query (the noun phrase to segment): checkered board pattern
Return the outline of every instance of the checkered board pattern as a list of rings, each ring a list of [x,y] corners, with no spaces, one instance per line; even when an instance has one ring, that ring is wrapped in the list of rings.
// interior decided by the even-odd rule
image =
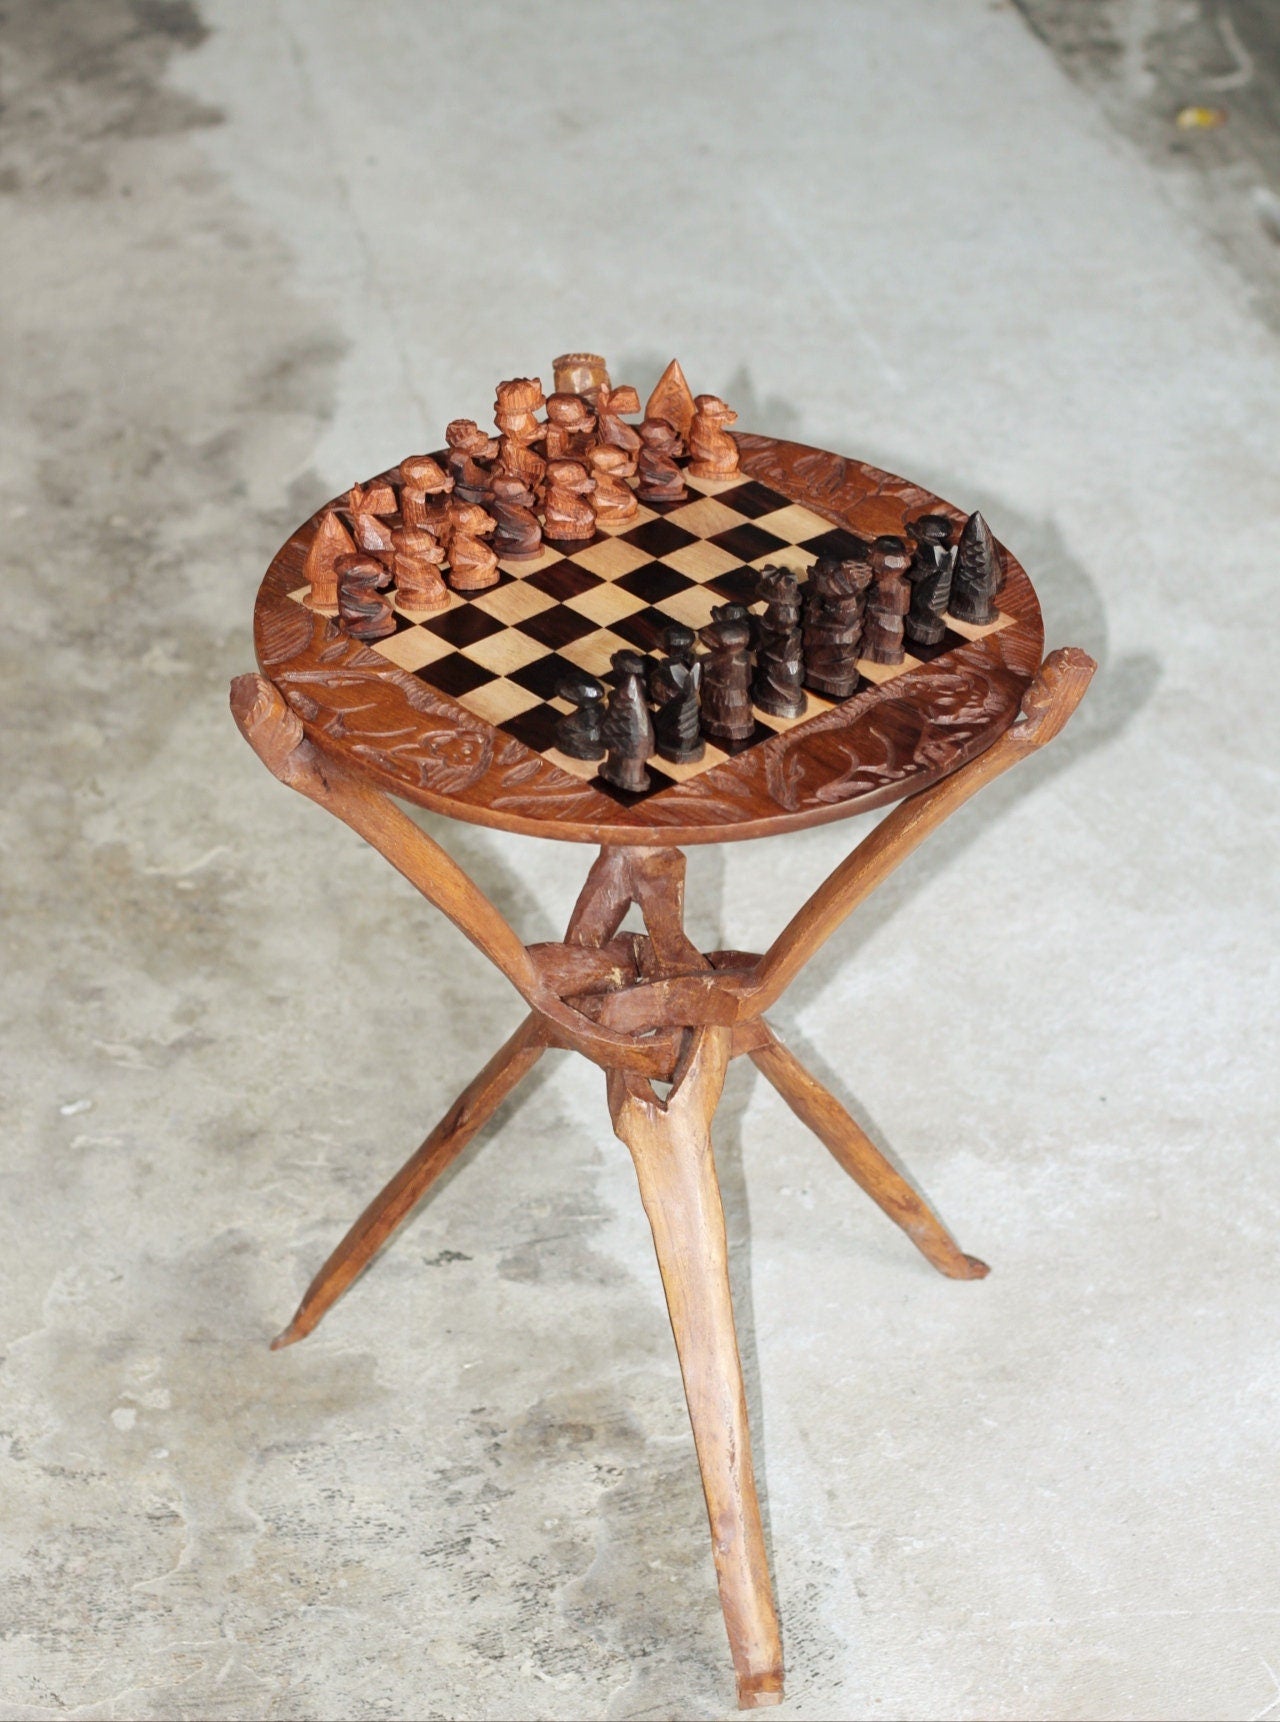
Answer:
[[[820,555],[865,555],[865,541],[768,486],[742,476],[720,480],[697,479],[685,473],[689,496],[680,502],[641,504],[634,520],[598,529],[589,541],[545,542],[537,559],[502,562],[499,583],[475,594],[451,594],[450,608],[427,615],[396,609],[397,631],[371,648],[624,806],[721,765],[726,759],[810,719],[838,703],[810,691],[804,715],[785,720],[757,711],[754,734],[739,743],[707,740],[704,757],[694,764],[674,765],[655,756],[648,766],[652,786],[642,798],[619,790],[598,775],[599,765],[565,756],[555,745],[555,721],[572,707],[556,695],[562,679],[579,669],[608,681],[613,653],[625,648],[661,653],[663,629],[674,620],[698,629],[710,622],[712,607],[729,600],[754,605],[756,576],[765,565],[786,565],[801,575]],[[899,666],[861,661],[858,691],[889,680],[1013,621],[1003,613],[991,625],[976,627],[949,619],[946,635],[934,648],[913,646]],[[302,602],[308,589],[304,586],[291,595]]]

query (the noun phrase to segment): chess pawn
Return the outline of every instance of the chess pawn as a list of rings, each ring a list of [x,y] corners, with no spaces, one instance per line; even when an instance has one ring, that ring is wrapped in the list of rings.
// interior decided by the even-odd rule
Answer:
[[[555,393],[546,401],[547,423],[545,429],[545,451],[547,460],[585,460],[591,445],[597,420],[585,401],[575,394]]]
[[[635,427],[625,423],[622,414],[639,414],[640,404],[637,391],[631,385],[621,385],[615,388],[601,387],[595,405],[597,424],[596,436],[597,444],[620,450],[632,464],[627,476],[634,476],[636,459],[641,445],[639,434]]]
[[[465,503],[482,504],[488,493],[490,478],[488,466],[498,454],[498,441],[483,432],[473,420],[457,419],[447,425],[445,435],[449,450],[447,463],[457,496]]]
[[[804,674],[800,620],[801,612],[799,586],[795,575],[790,569],[770,567],[762,571],[758,585],[758,595],[766,601],[766,612],[757,622],[756,668],[751,697],[757,707],[774,716],[796,718],[804,714],[808,702],[802,686]]]
[[[904,620],[910,605],[910,587],[906,577],[911,562],[904,541],[898,536],[884,535],[875,540],[870,553],[873,582],[866,598],[861,654],[865,660],[888,665],[902,663],[904,658]]]
[[[523,478],[497,470],[492,477],[492,492],[487,500],[488,508],[497,525],[491,545],[499,560],[526,560],[538,557],[542,547],[542,529],[534,511],[536,497]]]
[[[646,419],[639,428],[641,443],[638,458],[638,477],[637,494],[642,501],[679,501],[686,497],[687,491],[675,459],[684,451],[681,440],[672,426],[661,419]]]
[[[906,530],[915,548],[908,575],[911,585],[910,608],[904,624],[906,636],[914,643],[928,647],[940,643],[945,633],[944,617],[950,598],[954,552],[951,546],[951,522],[944,516],[929,513],[907,524]]]
[[[560,751],[573,758],[592,761],[605,758],[606,749],[602,734],[605,688],[595,677],[583,673],[564,680],[557,689],[559,697],[569,701],[577,709],[560,717],[556,725],[556,744]]]
[[[395,610],[381,590],[390,585],[391,573],[385,565],[373,557],[357,552],[340,558],[337,565],[339,617],[344,630],[355,639],[369,643],[384,638],[396,631]]]
[[[544,509],[546,537],[553,540],[574,541],[593,538],[595,531],[595,523],[591,505],[585,498],[595,489],[595,482],[580,463],[568,460],[551,460],[547,466],[547,485]]]
[[[651,781],[644,764],[654,750],[655,736],[643,685],[645,661],[642,655],[622,649],[612,656],[614,687],[602,725],[602,735],[608,756],[600,775],[620,789],[633,794],[642,794],[649,789]]]
[[[738,416],[721,398],[708,394],[695,396],[695,412],[688,435],[689,452],[692,457],[688,470],[694,477],[720,479],[733,476],[740,470],[737,444],[724,428],[736,422]]]
[[[634,519],[639,510],[636,495],[625,480],[635,468],[624,451],[616,447],[598,445],[590,451],[589,464],[596,488],[590,500],[596,523],[619,524]]]
[[[998,614],[994,598],[1000,586],[1000,564],[994,540],[980,511],[969,516],[961,533],[953,575],[949,609],[953,617],[966,623],[982,625],[995,621]]]
[[[334,509],[327,509],[321,517],[307,554],[304,571],[311,588],[306,601],[313,610],[325,614],[337,614],[339,609],[337,563],[340,558],[355,553],[355,544]]]
[[[813,566],[806,588],[802,630],[802,642],[805,686],[836,700],[848,699],[854,692],[859,679],[858,660],[866,592],[872,577],[871,565],[860,560],[823,557]]]
[[[705,755],[705,744],[701,738],[700,701],[702,666],[695,653],[696,637],[694,631],[680,624],[671,624],[663,635],[668,656],[654,664],[649,679],[650,698],[656,710],[653,720],[658,754],[664,759],[677,764],[695,763]]]
[[[400,610],[418,613],[434,612],[447,609],[450,603],[449,594],[440,571],[445,559],[444,549],[434,535],[426,529],[402,528],[395,534],[394,569],[397,602]]]
[[[482,539],[496,528],[494,520],[485,510],[474,504],[453,502],[450,508],[450,527],[448,543],[450,583],[455,590],[467,592],[485,589],[497,583],[499,576],[496,554]]]
[[[701,724],[706,735],[731,741],[747,740],[755,728],[750,689],[751,676],[750,627],[745,620],[731,617],[716,620],[700,631],[698,638],[708,654],[702,661],[703,675]]]
[[[454,487],[454,479],[430,456],[414,456],[401,461],[399,469],[401,482],[400,509],[403,527],[412,530],[427,530],[439,538],[447,518],[447,497]]]

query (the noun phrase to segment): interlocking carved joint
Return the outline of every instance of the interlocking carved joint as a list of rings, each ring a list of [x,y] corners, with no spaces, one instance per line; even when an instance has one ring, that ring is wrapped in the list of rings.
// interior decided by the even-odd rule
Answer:
[[[317,1273],[276,1348],[306,1337],[548,1047],[571,1048],[605,1069],[613,1128],[631,1153],[656,1249],[684,1382],[711,1528],[721,1600],[743,1708],[779,1702],[783,1692],[782,1655],[760,1520],[729,1287],[724,1220],[709,1137],[729,1059],[745,1054],[850,1175],[942,1274],[962,1280],[985,1277],[986,1264],[963,1252],[925,1200],[879,1151],[840,1103],[787,1049],[764,1015],[856,906],[937,827],[980,788],[1057,735],[1083,697],[1096,665],[1083,651],[1071,647],[1048,655],[1022,698],[1019,717],[973,760],[899,804],[811,895],[763,954],[698,950],[684,931],[685,856],[673,846],[604,845],[589,872],[562,941],[527,946],[466,873],[383,793],[314,742],[275,684],[256,674],[233,682],[230,705],[241,732],[271,773],[357,830],[509,978],[529,1012],[408,1161],[366,1209]],[[619,930],[633,903],[645,921],[643,935]],[[664,1100],[653,1087],[654,1079],[672,1084]]]

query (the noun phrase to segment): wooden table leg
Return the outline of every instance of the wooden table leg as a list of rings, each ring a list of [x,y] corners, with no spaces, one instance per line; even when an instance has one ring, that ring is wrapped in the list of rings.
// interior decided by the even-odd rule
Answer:
[[[845,1171],[905,1233],[931,1264],[946,1276],[958,1279],[981,1279],[990,1271],[984,1262],[963,1252],[929,1206],[882,1154],[837,1099],[800,1063],[769,1026],[761,1020],[761,1043],[748,1050],[748,1055],[796,1115],[821,1140]]]
[[[780,1703],[783,1685],[782,1653],[753,1471],[745,1397],[730,1294],[724,1217],[710,1139],[710,1125],[723,1085],[733,1031],[726,1027],[704,1026],[693,1032],[666,1102],[660,1101],[648,1080],[631,1072],[611,1072],[607,1084],[614,1129],[632,1153],[643,1203],[651,1226],[680,1364],[709,1516],[721,1604],[735,1667],[740,1708]]]
[[[408,1217],[420,1199],[539,1060],[548,1043],[535,1014],[530,1014],[472,1081],[418,1149],[360,1215],[311,1282],[290,1324],[270,1344],[278,1350],[306,1337],[387,1240]]]

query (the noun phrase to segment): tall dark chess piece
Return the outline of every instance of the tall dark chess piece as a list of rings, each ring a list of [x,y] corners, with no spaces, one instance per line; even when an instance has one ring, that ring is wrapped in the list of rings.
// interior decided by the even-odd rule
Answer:
[[[620,789],[635,794],[647,792],[651,781],[644,764],[654,750],[655,738],[644,689],[645,658],[634,651],[621,650],[613,654],[614,687],[603,722],[602,735],[607,751],[607,758],[600,775]]]
[[[537,498],[523,477],[495,471],[491,479],[492,492],[487,501],[487,509],[496,523],[492,544],[493,551],[500,560],[524,560],[536,558],[542,550],[542,529],[534,510]]]
[[[785,718],[797,718],[805,712],[807,699],[802,687],[804,671],[800,622],[801,607],[798,581],[792,570],[770,566],[761,571],[757,592],[768,604],[764,615],[756,621],[756,670],[751,692],[754,704],[766,713]]]
[[[746,740],[753,734],[755,723],[751,700],[751,680],[750,627],[745,619],[722,615],[699,632],[699,640],[709,653],[703,660],[702,725],[704,733],[715,738],[736,741]]]
[[[370,642],[387,637],[396,631],[395,611],[392,604],[382,593],[391,584],[391,572],[382,562],[371,556],[357,552],[339,557],[336,564],[339,616],[343,629],[354,639]]]
[[[904,658],[904,620],[910,604],[910,588],[906,577],[911,562],[903,539],[894,535],[883,535],[874,541],[870,554],[873,582],[866,599],[861,655],[864,659],[885,665],[900,664]]]
[[[605,758],[606,749],[602,735],[605,689],[601,681],[585,673],[564,679],[557,690],[560,697],[571,702],[577,709],[560,717],[556,726],[556,744],[561,752],[574,758],[591,761]]]
[[[652,665],[649,684],[650,698],[657,709],[653,720],[659,755],[671,763],[684,764],[694,763],[703,757],[706,748],[701,735],[699,699],[702,679],[702,666],[696,655],[696,636],[693,630],[679,624],[672,624],[663,632],[667,658]]]
[[[907,524],[906,530],[914,548],[911,566],[908,572],[911,588],[910,608],[904,624],[906,637],[914,643],[927,646],[939,644],[945,633],[944,615],[949,603],[955,554],[951,541],[952,523],[943,515],[926,514]]]
[[[836,700],[851,698],[858,682],[858,657],[863,628],[865,596],[873,575],[868,561],[823,556],[812,568],[806,588],[802,637],[805,686]]]
[[[680,501],[688,494],[676,460],[683,452],[683,443],[677,431],[667,421],[657,418],[646,418],[638,431],[642,446],[639,451],[637,493],[642,501]]]
[[[1000,586],[1000,566],[994,540],[980,512],[974,512],[967,520],[960,537],[952,583],[950,614],[957,619],[972,624],[986,624],[996,620],[997,614],[994,598]]]

